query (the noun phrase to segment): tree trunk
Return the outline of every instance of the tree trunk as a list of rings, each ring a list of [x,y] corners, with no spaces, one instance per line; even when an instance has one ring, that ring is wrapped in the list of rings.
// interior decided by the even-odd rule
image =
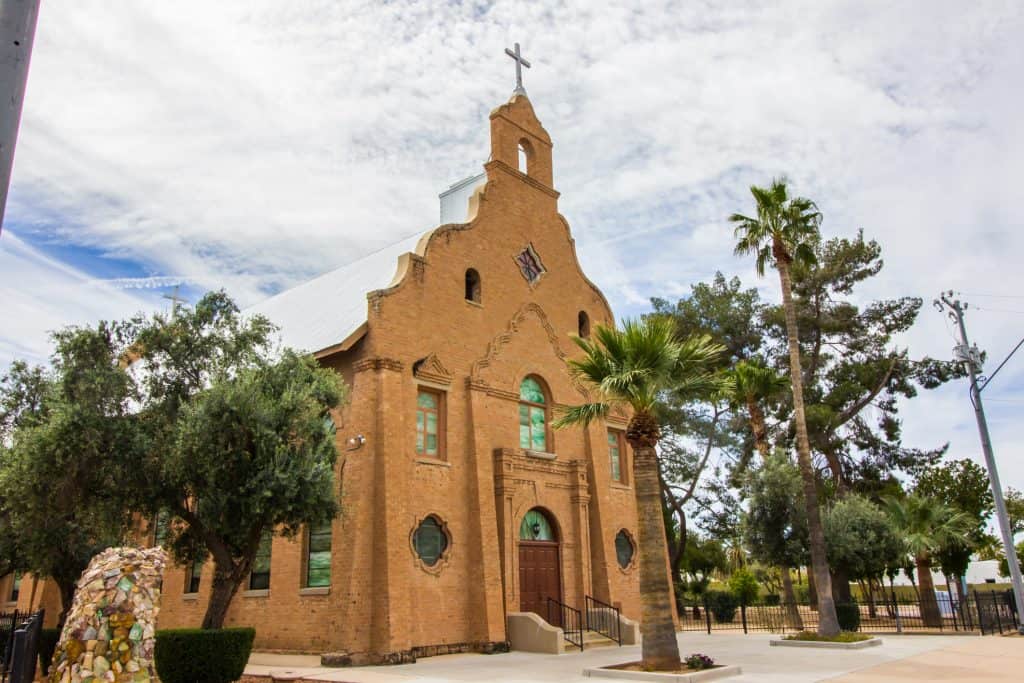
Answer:
[[[72,605],[77,583],[77,579],[73,581],[61,581],[57,582],[61,600],[61,611],[58,617],[57,629],[62,631]]]
[[[834,567],[831,573],[833,592],[833,596],[836,603],[841,604],[847,604],[853,602],[853,597],[850,588],[848,574],[844,568],[840,567]]]
[[[215,560],[215,564],[209,600],[201,628],[211,630],[222,629],[228,609],[241,583],[242,577],[237,566],[232,563],[231,567],[227,569],[222,568],[221,564]]]
[[[877,618],[877,614],[875,592],[875,580],[872,578],[868,578],[866,582],[866,592],[869,608],[869,618],[873,619]]]
[[[747,403],[747,407],[749,415],[749,420],[754,438],[754,444],[764,461],[769,457],[770,446],[768,440],[766,424],[764,414],[756,400],[748,398]]]
[[[634,445],[634,485],[638,516],[638,532],[641,611],[642,662],[645,669],[666,671],[678,669],[681,661],[677,642],[672,609],[673,592],[666,569],[667,565],[664,522],[662,510],[655,446],[639,442]]]
[[[808,600],[810,609],[814,611],[818,611],[818,599],[814,576],[813,571],[809,570],[807,578],[808,590]]]
[[[803,483],[804,500],[807,514],[811,563],[818,595],[819,617],[818,634],[825,636],[836,636],[840,631],[833,598],[831,580],[817,494],[816,479],[811,458],[804,408],[800,354],[795,306],[792,297],[789,263],[786,258],[777,258],[787,331],[794,414],[796,427],[798,463]]]
[[[931,573],[931,559],[926,556],[920,556],[915,559],[920,587],[919,602],[923,626],[937,628],[942,625],[942,618],[936,598]]]
[[[804,627],[798,608],[789,568],[786,564],[780,565],[781,580],[782,580],[785,622],[787,627],[802,631]]]

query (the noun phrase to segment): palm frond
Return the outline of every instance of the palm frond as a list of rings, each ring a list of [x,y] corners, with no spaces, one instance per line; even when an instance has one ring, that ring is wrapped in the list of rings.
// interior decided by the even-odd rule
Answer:
[[[610,403],[602,402],[597,402],[562,408],[556,410],[556,418],[551,425],[556,429],[561,429],[573,426],[581,426],[586,427],[594,421],[606,418],[612,407]]]

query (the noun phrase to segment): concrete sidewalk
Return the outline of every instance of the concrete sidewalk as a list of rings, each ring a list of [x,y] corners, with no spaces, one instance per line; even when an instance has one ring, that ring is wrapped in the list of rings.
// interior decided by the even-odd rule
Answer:
[[[768,641],[779,636],[764,634],[718,634],[680,633],[679,639],[682,656],[697,652],[707,654],[722,664],[740,664],[744,675],[726,680],[741,683],[813,683],[821,680],[848,683],[887,683],[891,681],[1000,681],[1024,679],[1024,637],[923,636],[883,636],[883,646],[859,651],[827,651],[793,648],[771,648]],[[638,660],[639,646],[597,648],[585,652],[562,655],[542,655],[519,652],[495,655],[462,654],[424,658],[414,664],[386,667],[320,668],[316,657],[254,653],[245,674],[265,677],[273,672],[289,671],[305,680],[357,683],[434,683],[474,681],[493,683],[525,683],[537,681],[565,683],[593,681],[582,676],[583,668]]]

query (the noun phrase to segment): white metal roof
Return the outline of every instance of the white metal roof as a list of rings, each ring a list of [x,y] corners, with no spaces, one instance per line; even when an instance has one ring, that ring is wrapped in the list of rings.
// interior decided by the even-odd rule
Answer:
[[[247,309],[247,313],[261,314],[280,327],[282,343],[297,350],[314,353],[342,343],[359,330],[367,321],[368,306],[366,297],[369,292],[388,287],[396,275],[399,258],[402,254],[414,251],[420,239],[430,231],[426,231],[381,249],[353,262],[276,295]]]

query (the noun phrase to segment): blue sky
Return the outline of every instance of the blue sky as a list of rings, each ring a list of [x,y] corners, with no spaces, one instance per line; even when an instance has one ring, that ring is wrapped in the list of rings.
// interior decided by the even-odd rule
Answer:
[[[1024,5],[1018,2],[701,2],[587,3],[279,2],[271,0],[108,3],[97,0],[49,0],[42,4],[6,222],[0,241],[0,362],[47,356],[47,329],[166,306],[172,282],[189,298],[222,286],[245,305],[436,223],[438,192],[479,169],[487,154],[487,113],[511,94],[515,69],[502,50],[517,40],[534,66],[523,77],[535,108],[554,140],[555,181],[585,269],[605,291],[619,316],[642,313],[650,296],[677,298],[719,269],[763,288],[765,298],[778,297],[774,279],[756,280],[749,262],[733,258],[726,215],[750,207],[746,187],[782,173],[823,208],[827,235],[853,235],[858,227],[882,243],[887,267],[860,297],[935,296],[941,289],[959,289],[976,306],[968,319],[973,338],[998,360],[1024,335],[1020,186],[1024,177],[1021,75],[1024,65]],[[980,456],[965,386],[925,393],[904,410],[907,444],[925,447],[949,440],[953,457]],[[1024,440],[1015,428],[1024,405],[1024,356],[1009,365],[989,390],[993,435],[1008,484],[1024,489]],[[948,357],[953,343],[942,316],[927,307],[901,344],[917,355]]]

